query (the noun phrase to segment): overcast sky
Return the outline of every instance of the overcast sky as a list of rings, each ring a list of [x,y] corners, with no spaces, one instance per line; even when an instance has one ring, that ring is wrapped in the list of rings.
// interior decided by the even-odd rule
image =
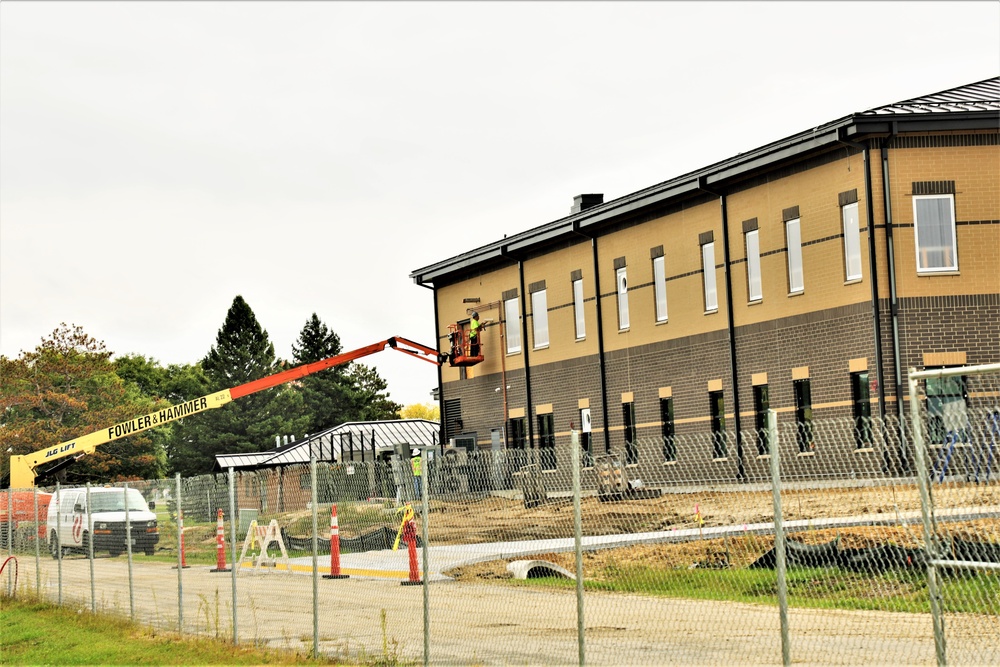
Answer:
[[[3,2],[0,6],[0,354],[13,357],[33,348],[62,322],[79,325],[117,354],[140,353],[164,363],[195,363],[208,352],[236,294],[244,296],[283,359],[313,311],[338,334],[346,351],[396,335],[434,345],[432,292],[411,283],[409,272],[515,233],[567,216],[575,194],[601,192],[610,200],[852,113],[1000,75],[1000,3],[994,2],[707,2],[514,2],[179,2]],[[363,359],[387,379],[391,398],[403,404],[431,402],[435,367],[389,351]]]

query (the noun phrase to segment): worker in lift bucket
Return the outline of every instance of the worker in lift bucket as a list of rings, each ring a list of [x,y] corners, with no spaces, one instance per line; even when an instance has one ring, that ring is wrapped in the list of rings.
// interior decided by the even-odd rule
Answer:
[[[415,498],[419,500],[421,497],[422,458],[419,449],[414,448],[411,453],[411,459],[410,461],[414,479],[415,493]]]
[[[471,317],[470,326],[470,357],[478,357],[480,354],[480,350],[479,331],[481,327],[478,312],[473,312]]]

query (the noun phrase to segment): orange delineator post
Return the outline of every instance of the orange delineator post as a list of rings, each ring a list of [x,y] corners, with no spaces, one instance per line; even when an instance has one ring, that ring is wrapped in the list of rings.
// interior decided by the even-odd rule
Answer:
[[[210,572],[228,572],[232,570],[226,568],[225,545],[225,539],[223,509],[218,509],[217,518],[217,566]]]
[[[336,579],[349,578],[349,575],[341,574],[340,567],[339,527],[336,508],[336,504],[332,504],[331,509],[330,532],[331,565],[329,575],[323,575],[323,579]]]
[[[180,566],[183,570],[189,568],[186,562],[186,558],[184,542],[183,513],[178,507],[178,524],[180,536],[179,538],[180,560]],[[178,566],[174,565],[171,569],[177,569]]]
[[[407,542],[409,562],[409,576],[408,580],[402,581],[400,585],[421,585],[424,583],[420,578],[417,555],[416,545],[416,523],[411,519],[405,523],[402,536],[403,540]]]

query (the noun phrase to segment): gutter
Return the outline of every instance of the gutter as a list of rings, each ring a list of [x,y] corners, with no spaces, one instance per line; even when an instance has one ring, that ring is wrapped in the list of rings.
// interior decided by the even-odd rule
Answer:
[[[439,363],[436,370],[437,374],[437,389],[439,413],[440,424],[439,433],[439,444],[443,447],[447,441],[446,436],[444,400],[441,365]],[[434,333],[435,349],[438,346],[439,336],[437,329],[439,325],[439,307],[438,294],[436,288],[432,285],[428,285],[422,282],[414,281],[419,285],[431,290],[433,294],[434,312],[434,323],[435,329]]]
[[[737,480],[742,482],[746,481],[743,441],[740,412],[740,393],[738,381],[732,283],[731,276],[728,212],[726,193],[709,190],[703,177],[697,180],[697,189],[718,197],[720,202],[723,241],[727,307],[727,321],[734,413],[734,422],[737,450]]]
[[[524,362],[525,393],[528,448],[535,449],[534,431],[532,418],[533,412],[530,372],[530,364],[527,331],[527,305],[525,289],[523,261],[511,255],[508,251],[508,246],[504,245],[500,249],[500,256],[517,263],[519,276],[521,315],[521,345]],[[506,354],[506,350],[501,350],[501,354]]]
[[[846,138],[846,131],[842,130],[838,133],[838,142],[850,147],[861,150],[864,163],[864,183],[866,203],[866,212],[868,232],[868,253],[873,317],[874,341],[874,354],[878,387],[880,421],[884,424],[885,416],[885,396],[884,377],[881,347],[882,343],[877,272],[877,263],[875,241],[875,225],[872,192],[870,157],[870,148],[868,143],[860,143]],[[890,464],[888,456],[888,450],[883,447],[883,472],[888,472]]]
[[[897,124],[893,122],[888,136],[882,139],[880,146],[880,153],[882,164],[883,195],[886,227],[886,254],[889,288],[890,312],[892,327],[893,366],[894,374],[894,388],[896,399],[896,415],[898,423],[900,442],[899,456],[902,471],[908,471],[910,467],[907,457],[906,436],[903,426],[902,401],[902,380],[899,326],[899,312],[896,279],[896,266],[894,256],[894,241],[889,168],[889,143],[896,134]]]
[[[597,237],[580,231],[580,220],[572,222],[572,232],[591,240],[595,288],[598,344],[598,357],[601,399],[605,453],[609,454],[611,450],[610,443],[609,415],[608,408],[606,355],[605,354],[602,301],[600,288],[598,250]]]

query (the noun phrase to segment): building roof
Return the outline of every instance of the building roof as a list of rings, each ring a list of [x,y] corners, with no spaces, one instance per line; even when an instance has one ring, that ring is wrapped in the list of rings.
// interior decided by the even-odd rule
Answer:
[[[355,452],[365,451],[365,459],[370,453],[373,460],[376,453],[399,444],[414,445],[435,445],[439,443],[440,423],[423,419],[393,420],[345,423],[318,433],[308,435],[300,442],[263,452],[234,454],[216,454],[216,470],[269,468],[287,465],[309,463],[313,455],[317,461],[342,461],[344,451]]]
[[[548,223],[413,271],[410,276],[415,283],[441,285],[459,279],[471,270],[480,270],[491,263],[511,263],[528,252],[552,242],[594,236],[602,226],[640,212],[697,196],[718,195],[732,184],[787,163],[844,146],[856,151],[861,149],[860,140],[903,132],[1000,129],[1000,76],[849,115],[746,152],[736,156]]]

